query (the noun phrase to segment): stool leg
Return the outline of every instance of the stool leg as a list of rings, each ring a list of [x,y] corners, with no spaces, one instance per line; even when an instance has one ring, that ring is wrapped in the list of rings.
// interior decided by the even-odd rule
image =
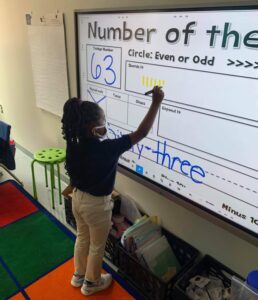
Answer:
[[[59,195],[59,204],[62,205],[62,199],[61,190],[61,186],[60,171],[60,167],[58,162],[57,164],[57,171],[58,181]]]
[[[53,167],[53,188],[55,189],[56,188],[55,183],[55,177],[54,164]]]
[[[33,194],[35,199],[38,200],[37,193],[36,185],[35,176],[34,168],[34,164],[36,161],[37,160],[33,160],[31,164],[32,177],[33,189]]]
[[[51,196],[52,204],[52,208],[55,209],[54,196],[54,168],[53,164],[50,164],[50,169],[51,185]]]
[[[47,169],[47,165],[46,164],[44,165],[45,171],[45,175],[46,187],[48,187],[48,182]]]

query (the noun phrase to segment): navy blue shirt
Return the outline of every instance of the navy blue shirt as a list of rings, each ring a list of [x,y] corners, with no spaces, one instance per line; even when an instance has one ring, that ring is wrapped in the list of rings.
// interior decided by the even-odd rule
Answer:
[[[78,160],[77,173],[75,177],[71,176],[71,184],[81,190],[96,196],[102,196],[111,194],[114,186],[117,166],[118,160],[120,155],[131,148],[132,144],[129,135],[124,135],[120,138],[111,140],[109,139],[103,141],[93,138],[89,138],[82,141],[80,145],[80,157]]]

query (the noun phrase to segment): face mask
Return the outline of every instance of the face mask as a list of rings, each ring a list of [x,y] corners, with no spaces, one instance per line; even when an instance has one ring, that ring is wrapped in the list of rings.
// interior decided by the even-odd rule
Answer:
[[[106,137],[107,131],[105,127],[106,127],[106,124],[103,125],[99,126],[97,126],[93,127],[92,132],[94,136],[100,138],[100,139],[104,139]],[[101,128],[105,128],[105,130],[103,134],[101,134],[98,132],[96,131],[99,129],[103,129]]]

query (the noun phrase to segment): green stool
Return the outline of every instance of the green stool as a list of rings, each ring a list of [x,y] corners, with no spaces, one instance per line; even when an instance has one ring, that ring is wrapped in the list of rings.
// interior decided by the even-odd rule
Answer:
[[[43,165],[45,169],[45,173],[46,187],[48,187],[47,167],[50,166],[51,191],[52,204],[52,208],[55,209],[54,194],[55,184],[55,180],[54,167],[56,164],[57,168],[58,185],[59,191],[59,203],[62,204],[61,186],[60,173],[60,168],[59,164],[65,161],[66,155],[66,153],[64,149],[56,148],[47,148],[38,151],[34,154],[34,158],[31,164],[33,187],[34,198],[38,200],[36,185],[34,167],[34,163],[37,162]]]

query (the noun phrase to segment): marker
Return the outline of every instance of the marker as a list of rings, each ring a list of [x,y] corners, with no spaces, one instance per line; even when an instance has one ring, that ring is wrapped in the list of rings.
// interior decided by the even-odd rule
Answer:
[[[152,90],[154,89],[150,90],[144,93],[144,95],[148,95],[153,93],[154,91]],[[162,88],[162,86],[159,87]]]

